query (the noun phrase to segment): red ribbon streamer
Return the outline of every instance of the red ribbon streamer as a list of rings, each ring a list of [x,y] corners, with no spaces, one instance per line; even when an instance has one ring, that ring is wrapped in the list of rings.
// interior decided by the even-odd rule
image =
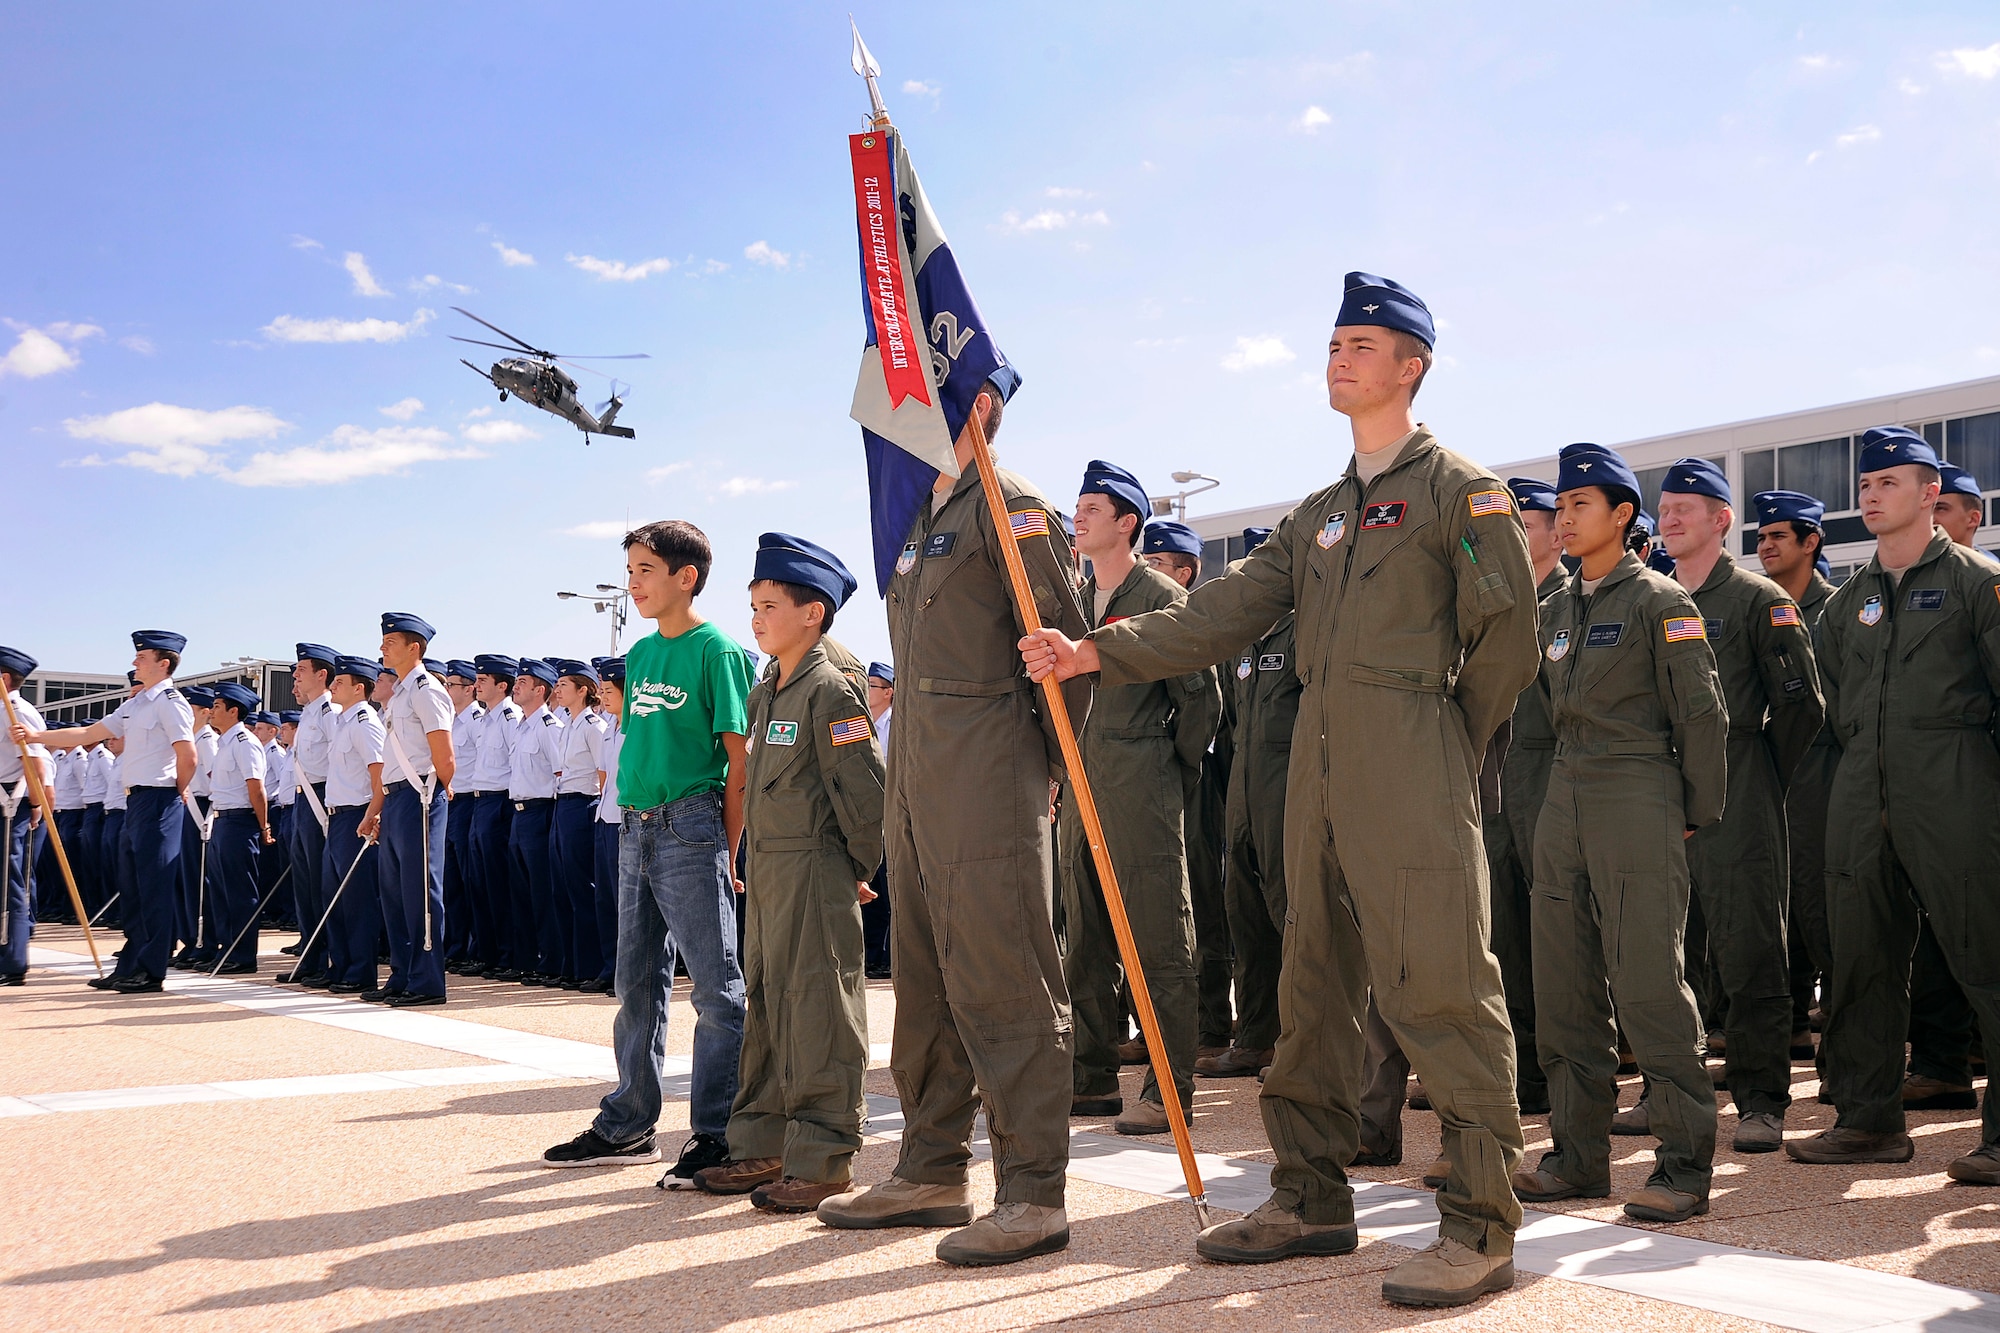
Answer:
[[[889,134],[880,130],[849,136],[862,262],[864,290],[873,323],[891,409],[911,397],[930,407],[929,382],[921,358],[929,353],[920,329],[913,327],[906,301]]]

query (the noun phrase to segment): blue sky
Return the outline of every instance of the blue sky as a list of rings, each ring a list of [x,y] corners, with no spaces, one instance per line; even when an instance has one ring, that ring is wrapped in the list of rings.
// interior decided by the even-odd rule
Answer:
[[[0,49],[0,119],[10,127],[7,204],[0,219],[0,418],[14,575],[0,592],[0,637],[63,669],[117,668],[138,624],[188,632],[192,664],[286,651],[300,637],[370,649],[380,609],[416,609],[440,626],[442,652],[601,653],[606,619],[553,593],[619,577],[624,523],[687,516],[720,552],[704,611],[747,642],[744,587],[759,531],[792,530],[835,548],[868,583],[866,500],[858,429],[845,418],[862,336],[845,142],[866,109],[840,6],[481,5],[16,6]],[[1177,467],[1221,476],[1211,510],[1292,498],[1338,474],[1350,450],[1318,378],[1344,271],[1388,273],[1428,299],[1442,331],[1420,413],[1450,446],[1492,462],[2000,372],[2000,15],[1989,5],[1182,5],[857,6],[889,103],[995,337],[1026,377],[999,441],[1004,461],[1066,500],[1089,458],[1112,458],[1162,492]],[[652,353],[629,368],[632,441],[596,440],[494,393],[458,363],[456,303],[559,351]],[[887,651],[879,604],[865,586],[841,619],[841,636],[866,657]]]

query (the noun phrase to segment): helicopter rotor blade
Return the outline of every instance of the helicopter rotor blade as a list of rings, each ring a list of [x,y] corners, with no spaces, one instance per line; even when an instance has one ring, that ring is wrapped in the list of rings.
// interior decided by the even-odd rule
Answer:
[[[597,355],[549,354],[563,360],[622,359],[651,359],[649,354],[640,353],[636,354],[601,354]]]
[[[552,355],[526,343],[505,330],[461,307],[453,306],[453,310],[469,318],[508,339],[520,349],[528,351],[540,356]]]
[[[546,354],[479,340],[464,338],[457,335],[449,335],[452,339],[474,345],[502,350],[516,356],[526,355],[540,358],[544,358]]]

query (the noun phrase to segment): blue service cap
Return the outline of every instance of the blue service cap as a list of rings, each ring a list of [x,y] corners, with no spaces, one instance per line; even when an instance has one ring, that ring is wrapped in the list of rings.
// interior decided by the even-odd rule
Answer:
[[[335,662],[340,654],[327,645],[307,642],[300,642],[295,644],[295,661],[311,659],[330,665]]]
[[[1657,522],[1653,515],[1640,508],[1634,520],[1634,525],[1650,541],[1657,537],[1658,531]]]
[[[24,678],[34,672],[38,665],[38,660],[18,649],[7,647],[0,647],[0,670],[4,670]]]
[[[523,656],[519,661],[519,670],[517,675],[526,675],[541,681],[552,688],[558,679],[556,668],[549,661]]]
[[[423,669],[435,677],[442,678],[445,674],[445,665],[442,661],[426,657],[421,659]]]
[[[601,682],[608,682],[622,684],[626,678],[626,665],[624,656],[615,657],[597,657],[592,659],[592,664],[599,676]]]
[[[1144,525],[1142,539],[1142,553],[1179,553],[1199,558],[1202,553],[1202,540],[1187,524],[1174,520],[1156,519]]]
[[[1099,494],[1108,496],[1131,508],[1140,516],[1142,524],[1151,511],[1150,501],[1144,487],[1132,473],[1114,464],[1101,460],[1092,460],[1086,467],[1078,495]]]
[[[1857,458],[1857,473],[1867,474],[1902,465],[1919,464],[1941,471],[1941,464],[1931,446],[1916,432],[1901,426],[1877,426],[1862,433]]]
[[[1000,393],[1002,404],[1009,402],[1022,383],[1022,378],[1014,367],[1004,361],[992,371],[987,378]],[[998,349],[994,348],[995,354],[998,355]]]
[[[167,630],[139,630],[132,632],[131,637],[135,650],[148,650],[179,654],[185,650],[186,636]]]
[[[258,710],[249,716],[246,721],[255,725],[268,725],[274,727],[279,726],[279,719],[277,714],[268,710]]]
[[[1248,527],[1243,530],[1242,536],[1246,555],[1255,550],[1270,538],[1274,530],[1272,527]]]
[[[473,663],[464,659],[451,659],[444,663],[443,669],[439,674],[446,677],[463,680],[469,683],[476,679],[477,669]]]
[[[475,674],[485,674],[510,680],[518,677],[521,673],[519,660],[513,657],[499,654],[477,654],[474,660]]]
[[[588,680],[593,684],[601,683],[599,673],[591,663],[576,659],[557,658],[550,661],[559,676],[577,676]]]
[[[128,687],[137,685],[139,681],[136,671],[128,670],[126,676]]]
[[[1661,486],[1662,493],[1689,494],[1711,497],[1726,503],[1733,503],[1733,495],[1725,473],[1709,459],[1691,457],[1680,459],[1670,466]]]
[[[1824,554],[1819,554],[1815,562],[1815,570],[1823,577],[1830,577],[1832,570],[1830,562]]]
[[[1816,527],[1822,527],[1825,509],[1824,503],[1812,496],[1801,492],[1786,490],[1772,490],[1757,493],[1751,498],[1759,526],[1782,522],[1804,522]]]
[[[1421,339],[1428,347],[1435,348],[1435,336],[1432,316],[1424,302],[1402,285],[1383,277],[1361,272],[1351,272],[1346,275],[1344,293],[1335,326],[1376,326],[1411,334]]]
[[[779,532],[761,534],[753,568],[753,581],[769,580],[798,584],[826,594],[837,611],[858,587],[857,581],[841,560],[829,550],[803,538]]]
[[[277,715],[278,725],[296,725],[300,722],[303,710],[291,709],[280,711]]]
[[[385,634],[392,632],[411,634],[421,638],[427,643],[437,635],[430,623],[414,613],[392,611],[381,614],[381,632]]]
[[[1969,471],[1950,463],[1940,463],[1941,494],[1962,494],[1970,497],[1976,501],[1983,500],[1983,493],[1976,478]]]
[[[1636,476],[1624,459],[1613,450],[1594,443],[1576,443],[1563,447],[1559,454],[1559,474],[1556,486],[1559,493],[1587,486],[1622,488],[1637,497],[1641,494]]]
[[[334,674],[351,676],[371,686],[375,684],[381,672],[381,668],[376,661],[364,657],[349,655],[339,655],[333,660]]]
[[[1534,510],[1546,512],[1555,512],[1557,488],[1550,483],[1535,478],[1515,477],[1508,478],[1506,483],[1513,495],[1518,509],[1523,511]]]
[[[393,668],[389,667],[383,659],[375,659],[377,667],[381,674],[385,674],[395,678],[400,678],[400,673]]]
[[[1075,538],[1075,529],[1073,517],[1069,514],[1058,511],[1057,517],[1068,541],[1073,545]]]
[[[873,661],[868,664],[866,675],[872,679],[878,679],[893,686],[896,679],[894,667],[890,664],[878,661]]]
[[[212,706],[216,696],[214,690],[202,686],[194,685],[181,688],[181,693],[191,706],[204,708]]]
[[[1664,547],[1656,547],[1649,552],[1645,563],[1649,568],[1669,577],[1673,577],[1678,563],[1665,551]]]
[[[232,681],[224,681],[214,686],[214,695],[217,701],[226,701],[246,715],[257,710],[261,702],[258,694],[240,682]]]

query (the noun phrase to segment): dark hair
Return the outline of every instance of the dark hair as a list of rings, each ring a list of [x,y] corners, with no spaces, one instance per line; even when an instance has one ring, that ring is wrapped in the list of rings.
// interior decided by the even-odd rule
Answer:
[[[146,649],[146,651],[154,652],[155,656],[167,664],[169,676],[177,670],[181,659],[179,653],[171,650],[159,649]]]
[[[1411,400],[1414,400],[1432,366],[1434,357],[1433,349],[1417,335],[1397,330],[1392,332],[1395,350],[1399,360],[1406,360],[1413,357],[1421,359],[1422,365],[1418,376],[1411,388]]]
[[[1141,545],[1143,538],[1143,530],[1148,516],[1130,503],[1116,497],[1107,496],[1114,508],[1114,522],[1129,515],[1135,518],[1135,524],[1131,536],[1131,545],[1135,550]]]
[[[406,644],[414,644],[420,653],[428,649],[428,641],[411,631],[388,631],[384,638],[393,636],[401,640]]]
[[[5,689],[10,692],[19,688],[24,682],[24,677],[10,670],[0,669],[0,682],[5,682]]]
[[[1172,551],[1158,553],[1166,559],[1174,568],[1198,574],[1200,567],[1200,562],[1199,558],[1183,552]]]
[[[669,575],[691,565],[697,570],[697,579],[692,592],[698,597],[704,590],[713,559],[710,541],[698,527],[684,520],[665,520],[644,525],[627,533],[622,543],[623,549],[640,544],[665,562]]]
[[[816,601],[823,607],[823,618],[818,630],[821,635],[829,633],[834,622],[837,610],[830,597],[822,591],[802,584],[780,580],[753,580],[749,586],[753,588],[760,582],[769,582],[783,591],[794,607],[803,607]]]
[[[1816,556],[1825,543],[1825,535],[1823,529],[1816,525],[1798,519],[1788,520],[1788,525],[1794,533],[1796,539],[1802,547],[1809,536],[1817,538],[1818,542],[1808,554]]]
[[[1642,506],[1641,497],[1630,489],[1620,485],[1599,485],[1592,488],[1599,490],[1614,511],[1619,504],[1631,504],[1633,513],[1624,526],[1621,539],[1627,549],[1637,550],[1632,541],[1637,529],[1638,516]]]
[[[996,438],[1001,426],[1005,405],[1005,397],[990,378],[982,384],[978,392],[988,395],[990,409],[983,419],[982,424],[985,436],[989,444]],[[974,406],[977,401],[977,393],[975,393]]]
[[[499,683],[505,688],[511,691],[516,677],[491,672],[481,671],[475,674],[475,683],[478,676],[484,676]]]
[[[365,677],[354,673],[335,670],[329,677],[329,687],[334,680],[344,677],[353,681],[363,689],[364,694],[372,693],[376,682]]]
[[[599,701],[596,684],[587,677],[575,674],[569,674],[560,678],[568,681],[583,692],[587,707],[596,707]]]
[[[216,708],[226,707],[231,709],[238,722],[244,721],[250,710],[244,708],[224,696],[218,695],[211,706],[211,712]]]

